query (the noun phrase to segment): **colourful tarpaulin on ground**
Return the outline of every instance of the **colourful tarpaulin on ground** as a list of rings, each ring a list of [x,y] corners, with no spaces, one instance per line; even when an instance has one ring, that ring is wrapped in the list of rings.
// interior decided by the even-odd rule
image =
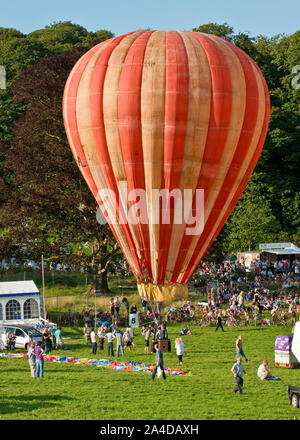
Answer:
[[[94,359],[71,357],[64,356],[60,356],[48,354],[49,355],[44,355],[44,360],[48,362],[56,362],[72,364],[88,365],[92,366],[108,368],[114,370],[120,370],[136,372],[152,373],[154,365],[130,361],[126,362],[120,362],[116,360],[100,359]],[[165,373],[171,375],[191,376],[192,374],[190,370],[183,370],[179,369],[165,368]],[[0,356],[6,358],[27,358],[27,354],[17,353],[0,353]]]

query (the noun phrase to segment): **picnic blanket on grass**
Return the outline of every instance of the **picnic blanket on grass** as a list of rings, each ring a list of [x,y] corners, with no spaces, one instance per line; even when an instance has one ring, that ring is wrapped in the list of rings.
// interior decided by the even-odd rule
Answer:
[[[153,364],[148,364],[130,361],[124,362],[120,362],[116,360],[100,359],[93,359],[61,356],[48,354],[43,356],[45,361],[50,362],[57,362],[71,364],[89,365],[90,366],[102,367],[114,370],[120,370],[136,372],[152,373],[155,365]],[[170,375],[179,376],[193,376],[190,370],[175,369],[169,368],[164,368],[165,373]],[[9,358],[28,358],[27,354],[17,353],[0,353],[0,357]]]

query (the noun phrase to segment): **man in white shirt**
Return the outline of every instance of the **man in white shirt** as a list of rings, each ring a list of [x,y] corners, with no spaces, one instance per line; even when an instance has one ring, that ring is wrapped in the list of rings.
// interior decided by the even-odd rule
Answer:
[[[268,361],[266,360],[264,360],[262,364],[258,367],[257,376],[258,376],[260,380],[281,380],[277,377],[272,376],[268,368]]]
[[[92,330],[90,334],[90,337],[92,345],[92,354],[96,354],[97,350],[97,343],[96,336],[94,328],[92,328]]]
[[[113,340],[115,336],[114,337],[113,331],[112,333],[111,331],[107,333],[105,337],[107,338],[108,355],[109,357],[110,355],[111,353],[111,356],[114,356],[113,345]]]

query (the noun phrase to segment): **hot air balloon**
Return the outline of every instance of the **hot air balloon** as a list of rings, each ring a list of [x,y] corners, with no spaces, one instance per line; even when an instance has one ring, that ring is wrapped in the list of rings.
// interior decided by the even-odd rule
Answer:
[[[246,53],[226,40],[210,34],[185,31],[136,31],[103,42],[95,46],[82,56],[71,71],[65,87],[63,102],[64,123],[70,147],[83,176],[106,217],[135,277],[140,295],[145,299],[160,301],[178,298],[187,298],[189,280],[220,231],[242,194],[259,158],[267,132],[270,110],[268,89],[260,69]],[[175,198],[169,197],[170,204],[154,203],[153,192],[180,190],[183,194],[188,188],[190,196],[189,214],[180,222],[175,220],[177,212],[184,209]],[[147,210],[147,221],[142,221],[139,210],[135,210],[137,222],[128,221],[128,213],[136,201],[128,200],[120,189],[124,183],[129,193],[147,194],[139,197],[141,211]],[[188,234],[189,218],[196,218],[201,215],[203,229]],[[196,197],[197,189],[203,193],[203,212],[198,214]],[[163,221],[165,214],[169,214],[169,222]],[[109,190],[108,195],[103,197],[103,190]]]

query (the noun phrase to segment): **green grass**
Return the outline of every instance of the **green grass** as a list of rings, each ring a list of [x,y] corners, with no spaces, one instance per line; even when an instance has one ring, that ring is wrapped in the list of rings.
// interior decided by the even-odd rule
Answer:
[[[256,419],[300,419],[300,410],[290,406],[287,394],[287,384],[300,386],[300,371],[274,367],[274,343],[276,334],[291,334],[291,327],[256,327],[227,328],[225,333],[215,331],[214,327],[191,327],[194,334],[184,338],[187,353],[184,357],[183,368],[191,369],[193,377],[176,377],[168,376],[165,382],[161,378],[151,382],[149,374],[110,370],[89,366],[71,365],[45,362],[45,379],[31,379],[27,359],[10,359],[0,358],[1,388],[0,419],[18,419],[117,420],[159,420]],[[235,340],[240,333],[243,337],[244,351],[251,361],[245,365],[249,376],[244,379],[244,395],[234,395],[231,390],[235,385],[234,378],[230,370],[234,362],[235,354]],[[108,358],[106,350],[99,355],[91,356],[91,347],[85,346],[82,336],[82,328],[64,328],[65,335],[80,339],[65,340],[65,345],[71,349],[64,351],[62,355],[95,358]],[[126,353],[126,359],[142,362],[154,363],[154,354],[144,355],[144,339],[140,334],[140,329],[135,329],[136,350]],[[260,382],[256,375],[257,369],[264,357],[268,359],[271,372],[282,378],[280,382]],[[179,364],[174,349],[174,340],[182,326],[178,324],[169,327],[169,333],[172,343],[172,352],[163,354],[165,366],[178,368]]]

